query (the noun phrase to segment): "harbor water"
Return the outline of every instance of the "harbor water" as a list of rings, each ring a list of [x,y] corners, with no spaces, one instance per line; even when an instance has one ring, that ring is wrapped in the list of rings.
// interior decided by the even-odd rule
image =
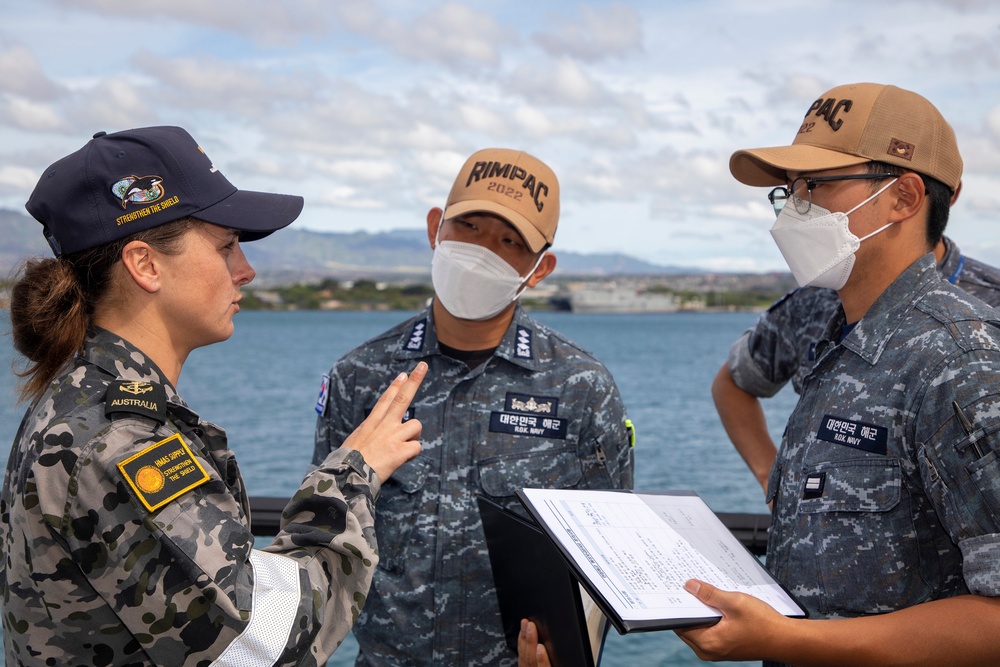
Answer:
[[[595,354],[613,373],[636,431],[635,488],[641,490],[694,489],[715,511],[764,513],[767,509],[759,486],[729,442],[714,410],[709,387],[733,340],[756,320],[758,314],[743,312],[675,313],[624,315],[541,312],[534,315]],[[238,314],[235,334],[229,341],[194,351],[185,366],[177,390],[202,417],[225,427],[252,496],[288,496],[296,489],[311,457],[316,400],[322,375],[347,350],[413,314],[402,312],[273,312],[253,311]],[[671,631],[622,635],[610,630],[602,656],[601,667],[684,666],[702,664]],[[5,468],[8,451],[25,406],[16,402],[16,379],[10,369],[16,358],[8,334],[0,340],[0,458]],[[788,388],[764,403],[772,436],[778,440],[796,395]],[[350,635],[327,667],[351,666],[357,646]],[[0,311],[0,327],[9,332],[8,311]]]

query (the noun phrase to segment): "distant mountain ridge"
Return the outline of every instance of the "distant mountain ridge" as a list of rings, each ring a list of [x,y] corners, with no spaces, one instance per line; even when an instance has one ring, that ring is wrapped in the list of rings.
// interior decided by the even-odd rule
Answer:
[[[260,283],[279,284],[324,277],[349,278],[382,278],[429,277],[432,254],[424,229],[402,229],[376,233],[360,232],[320,232],[290,228],[269,237],[265,243],[247,243],[243,247],[248,259],[258,273]],[[557,249],[558,262],[557,275],[591,277],[619,275],[674,275],[703,273],[697,269],[653,264],[622,253],[584,254]],[[40,225],[27,215],[13,210],[0,208],[0,276],[7,276],[26,257],[32,255],[50,256],[51,252],[41,233]]]
[[[28,256],[37,255],[52,256],[47,243],[43,238],[41,225],[27,215],[8,209],[0,208],[0,279],[5,277]]]

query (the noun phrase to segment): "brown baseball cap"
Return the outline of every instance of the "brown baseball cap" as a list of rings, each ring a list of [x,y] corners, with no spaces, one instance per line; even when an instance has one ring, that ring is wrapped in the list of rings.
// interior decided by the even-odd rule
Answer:
[[[559,218],[559,185],[554,172],[542,161],[526,152],[499,148],[489,148],[475,152],[464,164],[456,179],[448,197],[445,212],[448,219],[469,213],[480,212],[492,213],[504,219],[514,226],[524,238],[532,252],[538,252],[553,242]]]
[[[870,83],[859,83],[836,87],[825,93],[810,106],[792,144],[788,146],[738,150],[730,158],[730,171],[738,181],[754,187],[785,184],[787,171],[806,172],[839,168],[876,161],[892,164],[936,179],[955,191],[960,184],[963,166],[953,129],[930,102],[916,93],[893,86]]]

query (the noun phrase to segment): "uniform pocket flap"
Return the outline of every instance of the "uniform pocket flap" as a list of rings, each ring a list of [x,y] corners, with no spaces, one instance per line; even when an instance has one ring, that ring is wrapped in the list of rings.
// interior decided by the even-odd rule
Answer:
[[[480,461],[479,466],[480,483],[485,493],[495,497],[512,496],[520,488],[569,488],[578,485],[582,478],[582,465],[575,450],[567,449],[529,453],[513,456],[496,457]]]
[[[899,461],[895,459],[851,459],[819,464],[806,469],[803,476],[804,481],[799,509],[804,513],[849,512],[884,512],[892,509],[900,502],[902,475]]]

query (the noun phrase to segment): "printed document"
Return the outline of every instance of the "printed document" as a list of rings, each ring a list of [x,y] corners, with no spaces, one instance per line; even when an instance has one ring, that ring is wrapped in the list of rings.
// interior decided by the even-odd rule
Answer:
[[[702,499],[692,492],[660,493],[543,489],[523,489],[520,494],[530,512],[551,536],[576,569],[623,623],[675,619],[701,619],[721,616],[718,611],[705,605],[682,588],[687,579],[698,578],[725,590],[743,592],[759,598],[784,615],[802,617],[805,613],[748,550],[735,538]]]

